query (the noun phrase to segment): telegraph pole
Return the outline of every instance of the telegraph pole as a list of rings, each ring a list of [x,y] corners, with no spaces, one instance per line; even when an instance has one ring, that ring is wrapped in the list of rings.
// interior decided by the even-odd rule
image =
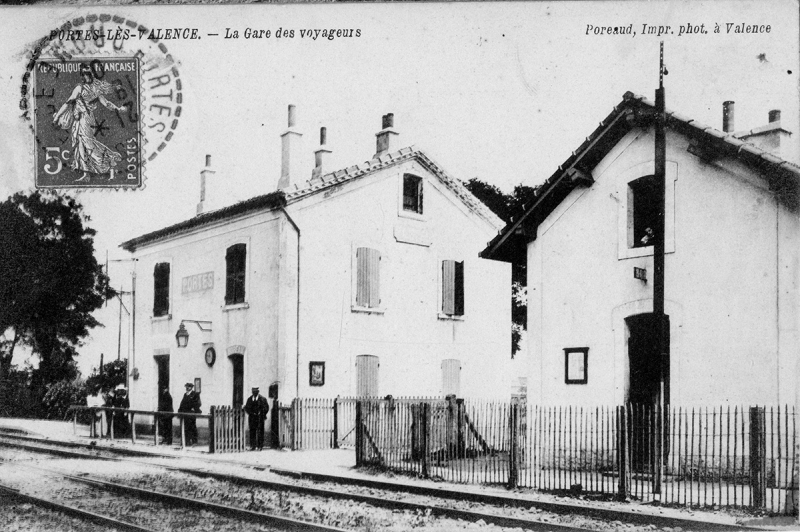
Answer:
[[[665,250],[666,230],[665,226],[666,152],[666,129],[665,96],[663,77],[665,72],[664,61],[664,44],[662,40],[660,48],[659,86],[656,92],[655,140],[654,172],[655,190],[654,199],[656,203],[657,218],[656,222],[654,248],[654,272],[653,317],[655,322],[659,371],[659,387],[656,413],[655,464],[654,493],[660,493],[665,434],[666,407],[669,403],[669,332],[665,312]]]

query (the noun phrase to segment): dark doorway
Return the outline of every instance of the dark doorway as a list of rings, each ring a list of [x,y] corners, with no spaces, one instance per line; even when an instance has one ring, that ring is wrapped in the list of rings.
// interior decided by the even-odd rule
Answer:
[[[626,319],[629,334],[628,343],[629,371],[628,409],[629,415],[629,442],[633,471],[646,472],[653,472],[653,459],[656,455],[656,437],[659,421],[656,413],[661,385],[661,357],[659,353],[657,323],[653,314],[640,314]],[[669,404],[669,371],[668,362],[664,361],[664,403]],[[665,350],[669,354],[669,317],[665,315],[667,336],[665,340]]]
[[[242,407],[244,401],[244,397],[243,393],[244,389],[243,382],[243,355],[239,354],[234,354],[229,357],[232,364],[233,383],[232,394],[232,407]]]
[[[269,385],[268,396],[271,403],[270,408],[270,434],[266,435],[265,434],[266,444],[274,448],[279,448],[279,442],[278,433],[279,429],[279,385],[277,382]]]
[[[157,384],[158,388],[156,391],[156,397],[160,397],[161,391],[166,388],[169,388],[170,377],[169,372],[169,355],[161,355],[155,357],[157,365]]]

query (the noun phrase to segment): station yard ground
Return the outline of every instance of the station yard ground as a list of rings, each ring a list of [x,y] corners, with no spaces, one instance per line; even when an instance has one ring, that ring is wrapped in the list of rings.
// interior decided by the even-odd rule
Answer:
[[[534,501],[550,502],[621,511],[635,514],[704,521],[734,526],[739,525],[762,527],[766,530],[800,531],[800,524],[791,516],[758,517],[723,509],[702,510],[686,508],[664,507],[635,502],[591,501],[576,497],[563,497],[528,489],[509,490],[499,486],[490,486],[448,483],[356,469],[354,449],[338,449],[294,451],[273,449],[251,452],[210,454],[207,446],[199,445],[182,449],[178,447],[162,445],[156,446],[144,436],[134,445],[129,439],[90,438],[88,425],[78,425],[75,429],[72,422],[31,419],[0,418],[0,434],[11,431],[31,437],[49,440],[85,443],[95,442],[97,446],[112,448],[133,449],[158,455],[189,459],[200,458],[221,464],[229,463],[236,466],[252,468],[258,470],[280,470],[327,475],[349,479],[376,480],[407,486],[419,486]]]

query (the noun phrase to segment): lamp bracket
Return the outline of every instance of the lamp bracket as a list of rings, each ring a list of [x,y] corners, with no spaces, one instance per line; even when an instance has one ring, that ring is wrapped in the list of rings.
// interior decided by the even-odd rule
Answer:
[[[193,320],[185,319],[181,320],[181,324],[186,323],[192,323],[196,324],[201,331],[207,332],[211,332],[212,321],[202,320]],[[204,328],[205,325],[208,328]]]

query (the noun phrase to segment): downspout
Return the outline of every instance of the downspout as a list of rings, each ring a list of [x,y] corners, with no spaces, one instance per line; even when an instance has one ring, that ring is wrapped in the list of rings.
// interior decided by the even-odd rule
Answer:
[[[301,271],[300,268],[301,264],[300,257],[300,239],[301,233],[299,228],[284,207],[281,207],[281,210],[297,234],[297,294],[296,317],[296,393],[299,398],[300,350],[300,275]]]

